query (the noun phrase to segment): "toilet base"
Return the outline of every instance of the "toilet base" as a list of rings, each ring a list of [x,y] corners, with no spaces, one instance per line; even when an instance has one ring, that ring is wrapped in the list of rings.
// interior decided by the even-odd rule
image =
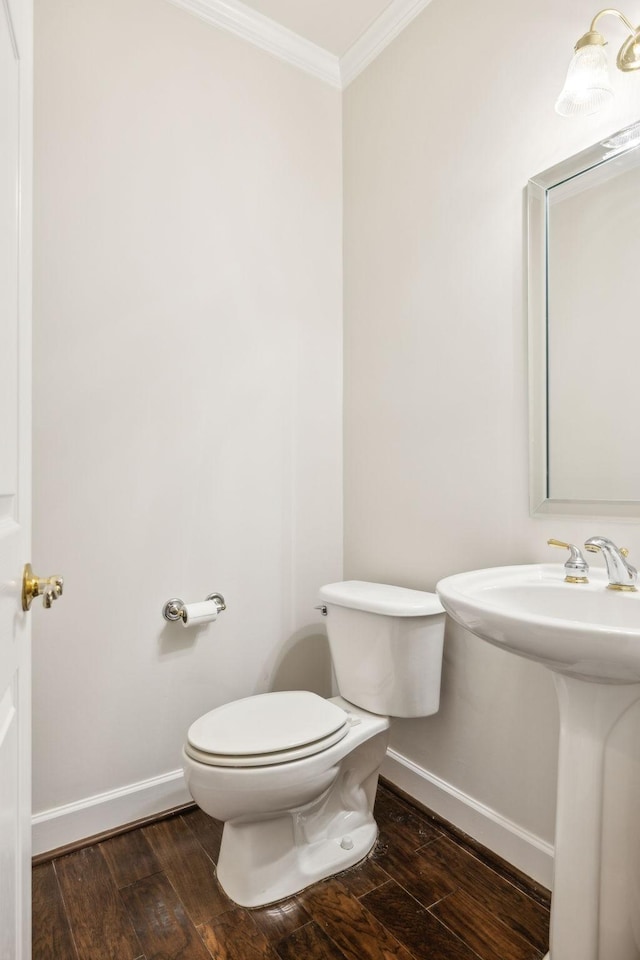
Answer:
[[[292,844],[292,832],[296,831],[295,816],[287,814],[277,818],[250,823],[225,823],[217,871],[218,881],[231,900],[243,907],[259,907],[293,896],[314,883],[347,869],[365,858],[376,842],[378,830],[374,819],[348,829],[339,835],[326,837],[302,845]]]
[[[379,770],[386,752],[390,719],[370,714],[340,699],[334,699],[350,716],[349,730],[339,742],[316,754],[292,762],[245,768],[208,766],[183,752],[186,783],[194,799],[205,813],[225,823],[216,873],[221,886],[232,900],[244,907],[258,907],[290,897],[314,883],[347,869],[366,857],[375,843],[378,831],[373,815]]]

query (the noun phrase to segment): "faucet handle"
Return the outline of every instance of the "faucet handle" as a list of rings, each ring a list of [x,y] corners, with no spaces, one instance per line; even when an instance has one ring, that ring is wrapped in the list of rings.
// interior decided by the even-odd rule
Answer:
[[[569,549],[574,545],[552,538],[547,540],[547,544],[550,545],[559,547]]]
[[[571,583],[588,583],[588,577],[589,567],[580,549],[574,544],[564,542],[551,538],[546,542],[550,545],[570,550],[570,555],[565,564],[565,581]]]

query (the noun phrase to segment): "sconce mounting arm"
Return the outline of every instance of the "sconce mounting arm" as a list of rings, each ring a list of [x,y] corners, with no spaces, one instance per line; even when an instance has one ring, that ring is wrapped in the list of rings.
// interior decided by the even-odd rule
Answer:
[[[591,22],[590,29],[577,42],[574,49],[577,51],[584,47],[591,46],[605,46],[606,42],[603,36],[596,28],[599,21],[602,17],[609,15],[614,16],[622,22],[629,31],[629,35],[622,45],[618,53],[616,62],[619,69],[626,72],[640,69],[640,27],[635,27],[626,16],[615,8],[607,8],[598,12]]]
[[[622,21],[631,33],[635,34],[639,28],[634,27],[632,23],[621,12],[614,8],[608,8],[600,11],[595,15],[591,23],[590,30],[589,32],[596,32],[596,25],[601,18],[606,15],[611,15],[615,16]]]

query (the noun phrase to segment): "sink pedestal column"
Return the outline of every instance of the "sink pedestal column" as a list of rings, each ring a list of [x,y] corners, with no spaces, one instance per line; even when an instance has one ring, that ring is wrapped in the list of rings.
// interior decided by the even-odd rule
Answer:
[[[607,740],[615,724],[632,705],[640,699],[640,684],[619,684],[588,682],[561,674],[553,673],[559,702],[561,727],[560,738],[554,869],[549,960],[639,960],[640,947],[631,942],[621,949],[619,936],[615,945],[607,940],[606,926],[601,923],[601,882],[603,859],[607,854],[602,845],[605,754]],[[625,784],[607,783],[608,796],[624,790]],[[616,810],[625,804],[625,796],[614,797]]]

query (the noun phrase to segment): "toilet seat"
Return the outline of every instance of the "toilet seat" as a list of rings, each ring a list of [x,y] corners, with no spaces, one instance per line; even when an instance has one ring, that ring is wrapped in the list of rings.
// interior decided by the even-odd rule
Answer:
[[[348,713],[335,704],[308,691],[288,691],[258,695],[233,702],[217,708],[195,721],[188,731],[185,752],[196,761],[215,766],[256,767],[289,762],[320,753],[345,737],[350,727]]]

